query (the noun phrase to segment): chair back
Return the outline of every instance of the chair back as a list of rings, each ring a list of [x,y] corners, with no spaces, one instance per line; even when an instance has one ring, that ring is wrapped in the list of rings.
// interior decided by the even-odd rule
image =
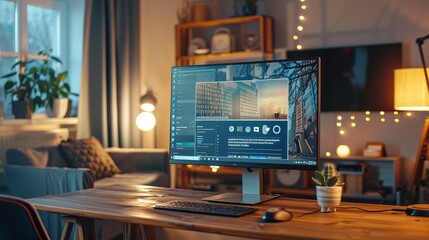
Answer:
[[[4,240],[15,239],[19,239],[50,240],[49,236],[37,211],[29,202],[21,198],[5,195],[0,194],[0,239]]]

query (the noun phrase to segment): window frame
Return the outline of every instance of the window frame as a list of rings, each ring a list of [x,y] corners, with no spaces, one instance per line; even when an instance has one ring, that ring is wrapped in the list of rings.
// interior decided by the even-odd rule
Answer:
[[[10,2],[15,2],[17,7],[16,13],[17,27],[15,35],[16,52],[4,51],[0,50],[0,57],[15,58],[20,60],[33,59],[43,59],[45,58],[36,54],[29,53],[28,40],[28,30],[27,7],[30,5],[53,9],[59,11],[59,46],[58,50],[59,52],[58,57],[63,60],[67,60],[68,58],[68,37],[67,24],[68,14],[66,10],[67,1],[51,0],[7,0]],[[63,61],[64,66],[68,65]]]
[[[62,62],[61,69],[69,69],[69,36],[70,34],[68,30],[69,18],[69,12],[66,10],[69,4],[69,0],[8,0],[8,2],[13,2],[16,4],[15,15],[15,31],[14,42],[15,46],[13,51],[7,51],[0,49],[0,58],[13,59],[16,61],[33,59],[40,60],[46,59],[46,56],[41,56],[36,53],[29,53],[28,31],[29,33],[28,24],[28,5],[52,9],[58,12],[59,17],[58,32],[58,54],[54,54],[55,56],[60,58]],[[11,113],[9,107],[4,106],[5,111],[4,115],[8,118]],[[6,96],[0,101],[4,100],[4,104],[8,105],[12,99]],[[37,110],[36,113],[42,113],[44,112],[43,108]],[[0,91],[3,91],[4,80],[0,86]],[[0,76],[9,72],[1,72]]]

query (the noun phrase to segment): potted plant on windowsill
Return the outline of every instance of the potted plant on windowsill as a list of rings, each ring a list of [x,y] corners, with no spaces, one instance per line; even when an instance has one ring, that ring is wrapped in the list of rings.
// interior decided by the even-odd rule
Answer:
[[[19,61],[13,65],[12,64],[11,70],[13,70],[17,67],[19,67],[19,71],[14,71],[1,77],[3,79],[8,79],[4,86],[4,90],[7,96],[9,93],[12,97],[12,112],[16,118],[30,118],[32,113],[38,107],[43,106],[43,101],[41,97],[38,93],[40,83],[38,70],[36,66],[30,67],[28,65],[36,60],[23,61]]]
[[[70,86],[67,82],[66,79],[68,75],[68,71],[64,71],[57,73],[53,67],[54,63],[62,64],[62,61],[57,57],[53,56],[48,52],[40,52],[39,55],[45,56],[45,59],[43,60],[39,70],[41,77],[43,80],[40,85],[40,91],[44,96],[44,100],[47,116],[57,118],[62,118],[66,115],[69,103],[68,97],[71,95],[79,95],[71,92]]]
[[[336,166],[332,163],[325,163],[323,167],[322,171],[315,171],[315,176],[311,178],[316,185],[316,189],[317,201],[321,208],[321,212],[335,212],[338,205],[340,205],[342,193],[342,187],[343,183],[340,180],[340,175],[336,171]]]

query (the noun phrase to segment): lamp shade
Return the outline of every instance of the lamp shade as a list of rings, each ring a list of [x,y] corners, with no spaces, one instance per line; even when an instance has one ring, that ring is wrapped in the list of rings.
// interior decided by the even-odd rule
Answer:
[[[151,112],[155,110],[155,106],[157,101],[152,91],[150,90],[148,90],[147,93],[140,98],[141,108],[144,112],[145,111]]]
[[[428,87],[426,81],[424,72],[422,68],[404,68],[400,69],[395,69],[394,74],[394,107],[396,110],[409,111],[429,111],[429,92]],[[425,70],[429,73],[429,67]]]

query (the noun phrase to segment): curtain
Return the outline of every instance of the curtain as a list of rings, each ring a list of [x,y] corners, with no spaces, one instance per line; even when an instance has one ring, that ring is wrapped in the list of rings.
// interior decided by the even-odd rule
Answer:
[[[131,0],[87,0],[85,12],[83,61],[78,116],[79,120],[77,132],[77,138],[85,138],[94,136],[100,140],[105,147],[141,147],[141,134],[134,122],[139,113],[140,83],[139,42],[139,1]]]

